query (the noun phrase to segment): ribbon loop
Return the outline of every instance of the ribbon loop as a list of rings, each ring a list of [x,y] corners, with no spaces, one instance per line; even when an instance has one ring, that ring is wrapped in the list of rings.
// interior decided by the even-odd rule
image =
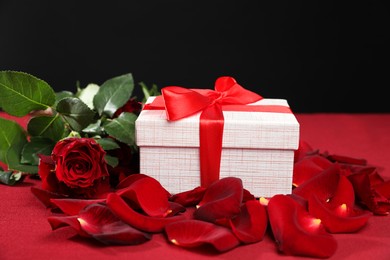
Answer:
[[[223,136],[224,121],[222,109],[223,105],[244,105],[261,100],[262,96],[245,89],[237,83],[235,79],[231,77],[226,76],[217,78],[215,84],[215,90],[195,89],[188,89],[176,86],[170,86],[162,89],[162,95],[168,120],[178,120],[192,115],[201,111],[200,120],[200,131],[199,135],[200,145],[199,149],[200,159],[200,172],[201,186],[207,187],[219,178]],[[149,104],[148,109],[159,109]],[[156,103],[161,103],[159,99]]]

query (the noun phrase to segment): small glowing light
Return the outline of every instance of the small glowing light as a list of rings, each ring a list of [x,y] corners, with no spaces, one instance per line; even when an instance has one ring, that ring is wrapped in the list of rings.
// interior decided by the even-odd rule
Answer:
[[[328,204],[330,202],[330,198],[329,197],[326,201]]]
[[[317,218],[310,218],[309,223],[308,221],[307,229],[311,231],[317,231],[321,224],[321,219]]]
[[[173,212],[172,211],[171,209],[170,209],[166,211],[164,215],[164,217],[165,217]]]
[[[336,213],[340,215],[341,216],[346,216],[348,212],[348,208],[346,204],[344,203],[342,204],[336,209]]]
[[[260,197],[259,200],[260,204],[264,206],[267,206],[269,202],[269,200],[263,197]]]
[[[87,225],[87,222],[81,218],[77,218],[77,219],[79,222],[81,226],[83,226]]]
[[[179,244],[176,239],[172,239],[170,240],[171,242],[172,243],[176,245],[178,245]]]

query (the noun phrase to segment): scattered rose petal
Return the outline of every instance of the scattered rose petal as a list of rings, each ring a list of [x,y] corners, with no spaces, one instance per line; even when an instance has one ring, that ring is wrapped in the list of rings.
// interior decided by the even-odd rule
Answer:
[[[296,162],[302,159],[306,156],[314,151],[314,149],[306,142],[302,140],[299,140],[299,144],[298,149],[294,151],[294,162]]]
[[[227,228],[218,226],[211,223],[197,220],[183,220],[168,224],[165,228],[165,232],[169,241],[174,244],[178,246],[190,248],[197,247],[205,244],[209,244],[213,246],[217,251],[221,252],[225,252],[234,248],[238,246],[240,243],[233,233]]]
[[[256,200],[256,197],[248,190],[244,188],[243,190],[243,194],[242,203],[246,203],[244,202],[251,200]]]
[[[89,199],[50,199],[51,203],[57,207],[64,213],[68,215],[78,215],[80,211],[86,207],[87,206],[92,204],[105,202],[105,199],[95,199],[97,200],[92,199],[88,200]]]
[[[208,187],[205,193],[203,198],[194,214],[195,218],[197,219],[215,223],[219,219],[228,219],[236,215],[240,212],[240,208],[243,196],[243,188],[241,179],[234,177],[225,177],[215,182]]]
[[[258,242],[262,240],[265,234],[267,227],[268,222],[266,208],[257,201],[255,200],[249,200],[241,206],[241,212],[235,217],[230,220],[232,231],[235,235],[242,243],[246,244]]]
[[[66,196],[62,195],[42,189],[35,187],[31,187],[31,191],[36,198],[43,204],[48,208],[54,208],[57,206],[51,202],[51,199],[60,199],[67,198]]]
[[[322,156],[318,155],[314,155],[312,156],[308,156],[302,159],[294,164],[293,173],[293,183],[294,187],[298,187],[299,186],[306,181],[312,178],[323,171],[331,166],[332,164],[329,160]]]
[[[351,204],[354,200],[354,193],[353,189],[351,185],[348,186],[348,182],[340,174],[340,168],[339,164],[335,163],[321,173],[310,179],[294,189],[292,193],[301,197],[308,200],[311,195],[314,194],[322,201],[328,201],[333,200],[339,196],[336,196],[336,192],[343,192],[342,189],[345,187],[339,187],[340,179],[343,179],[342,186],[349,188],[344,191],[342,199],[345,200],[341,203],[346,203]]]
[[[151,239],[151,235],[147,233],[143,232],[132,227],[122,221],[116,216],[112,212],[107,206],[100,204],[91,204],[82,210],[79,215],[77,219],[79,222],[82,229],[88,234],[92,237],[101,242],[110,245],[114,244],[125,245],[131,245],[140,244],[145,242]]]
[[[119,183],[116,187],[117,191],[118,190],[129,187],[132,184],[140,179],[145,178],[152,178],[149,176],[144,174],[138,173],[136,174],[132,174],[128,176],[121,181]]]
[[[170,198],[171,201],[178,203],[186,207],[193,206],[197,205],[202,199],[207,188],[199,186],[191,190],[186,191],[172,195]]]
[[[324,258],[332,256],[335,252],[337,248],[337,242],[332,235],[325,230],[320,220],[310,215],[301,204],[297,203],[291,196],[281,195],[274,195],[269,201],[267,208],[271,228],[279,250],[287,255],[314,257],[319,257]]]
[[[163,217],[170,213],[169,205],[168,200],[169,196],[166,191],[156,179],[150,177],[148,178],[140,178],[132,183],[127,188],[119,190],[118,193],[119,195],[129,201],[136,204],[140,208],[148,215],[154,217]]]
[[[355,232],[361,229],[366,225],[369,218],[372,214],[370,213],[372,212],[360,210],[346,204],[340,204],[336,206],[329,205],[331,203],[325,203],[314,195],[309,198],[308,206],[310,214],[311,214],[317,218],[321,219],[322,223],[327,231],[331,233],[350,233]]]
[[[360,158],[356,158],[342,155],[330,154],[332,155],[328,155],[327,157],[330,161],[335,162],[348,164],[363,165],[367,165],[367,163],[366,159]]]
[[[151,232],[153,233],[162,232],[164,228],[167,224],[181,220],[185,218],[185,216],[181,215],[174,216],[170,217],[152,217],[141,214],[132,209],[124,200],[122,197],[115,193],[110,193],[107,198],[107,204],[110,209],[123,221],[136,228],[146,232]]]
[[[376,215],[388,215],[390,211],[390,185],[389,181],[385,182],[374,167],[365,167],[361,168],[354,168],[353,172],[348,177],[352,184],[354,188],[356,196],[357,201],[358,201]]]
[[[92,237],[82,229],[78,220],[78,216],[50,216],[52,217],[48,217],[48,221],[53,231],[60,228],[69,226],[73,228],[80,236],[85,237]]]

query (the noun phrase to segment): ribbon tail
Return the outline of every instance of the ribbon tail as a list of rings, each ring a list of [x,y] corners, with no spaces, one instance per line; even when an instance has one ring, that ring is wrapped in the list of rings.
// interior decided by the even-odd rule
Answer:
[[[220,167],[222,148],[224,121],[222,109],[220,104],[216,103],[216,104],[209,106],[201,113],[200,118],[200,146],[199,150],[200,156],[200,174],[201,178],[200,182],[202,187],[207,187],[215,181],[219,179],[220,171]]]

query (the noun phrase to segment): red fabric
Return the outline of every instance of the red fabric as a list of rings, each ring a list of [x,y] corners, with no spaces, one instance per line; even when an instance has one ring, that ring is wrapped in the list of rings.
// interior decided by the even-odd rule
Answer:
[[[270,236],[265,236],[264,240],[254,244],[238,247],[221,255],[213,253],[208,247],[204,248],[187,250],[170,244],[162,234],[153,235],[152,240],[138,246],[102,246],[75,236],[75,231],[69,228],[52,231],[46,217],[52,216],[30,191],[31,186],[40,187],[40,181],[27,178],[24,182],[13,187],[0,185],[0,259],[117,259],[208,259],[212,258],[221,259],[279,259],[283,260],[292,259],[308,259],[297,257],[291,257],[278,254],[275,243]],[[369,164],[377,166],[381,174],[386,180],[390,180],[390,114],[296,114],[301,126],[301,138],[311,144],[313,148],[358,158],[365,158]],[[353,234],[334,234],[338,244],[336,252],[330,259],[387,259],[390,255],[390,216],[373,216],[362,230]]]

